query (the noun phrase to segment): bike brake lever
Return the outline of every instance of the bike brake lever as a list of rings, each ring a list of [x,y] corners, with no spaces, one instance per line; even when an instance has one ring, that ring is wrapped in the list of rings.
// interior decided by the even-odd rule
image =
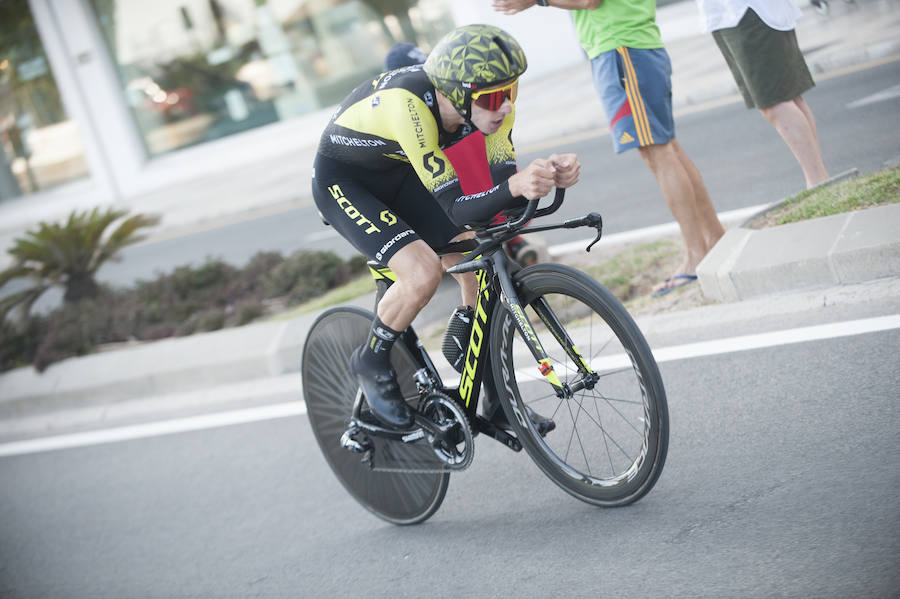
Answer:
[[[586,247],[586,252],[590,252],[592,247],[598,242],[600,241],[602,234],[602,228],[603,224],[601,215],[596,213],[589,213],[585,218],[586,224],[595,228],[596,228],[597,232],[596,238]]]

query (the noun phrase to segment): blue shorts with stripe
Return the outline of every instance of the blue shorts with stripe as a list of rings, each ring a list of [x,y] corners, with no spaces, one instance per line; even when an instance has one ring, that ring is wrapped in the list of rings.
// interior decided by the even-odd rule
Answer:
[[[594,83],[604,108],[610,128],[614,148],[617,153],[636,147],[667,143],[675,138],[672,108],[671,73],[671,62],[665,49],[639,49],[620,47],[599,55],[591,61]]]

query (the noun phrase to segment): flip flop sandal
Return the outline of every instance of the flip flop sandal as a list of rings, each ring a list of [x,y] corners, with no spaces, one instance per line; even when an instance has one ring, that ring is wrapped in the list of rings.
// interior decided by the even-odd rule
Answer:
[[[696,275],[678,274],[664,280],[664,283],[668,283],[674,281],[678,281],[672,285],[656,291],[652,293],[652,297],[659,297],[667,294],[676,289],[692,283],[696,281],[698,277]]]

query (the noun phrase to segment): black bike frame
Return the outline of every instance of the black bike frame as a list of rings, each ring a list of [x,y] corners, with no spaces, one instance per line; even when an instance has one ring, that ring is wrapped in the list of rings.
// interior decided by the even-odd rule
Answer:
[[[584,376],[572,387],[562,383],[526,314],[515,290],[512,275],[521,268],[509,259],[501,249],[502,243],[517,235],[562,228],[592,226],[598,230],[597,238],[589,245],[588,249],[599,240],[602,230],[602,218],[595,214],[553,225],[521,229],[522,225],[533,217],[548,214],[558,209],[562,202],[564,190],[558,188],[553,205],[537,211],[537,201],[530,202],[524,213],[518,219],[478,232],[478,246],[469,252],[469,257],[448,270],[452,274],[475,272],[479,285],[472,328],[467,348],[459,385],[447,388],[411,325],[402,335],[401,339],[421,367],[426,369],[436,388],[453,398],[465,411],[475,429],[497,439],[517,451],[522,447],[515,438],[496,428],[476,413],[482,384],[493,380],[484,376],[490,367],[489,347],[491,325],[498,299],[510,315],[519,333],[535,360],[539,371],[553,388],[558,398],[571,397],[577,391],[596,382],[595,375],[543,298],[539,298],[530,304]],[[379,301],[396,278],[392,271],[380,262],[369,261],[370,272],[376,281],[376,312]]]

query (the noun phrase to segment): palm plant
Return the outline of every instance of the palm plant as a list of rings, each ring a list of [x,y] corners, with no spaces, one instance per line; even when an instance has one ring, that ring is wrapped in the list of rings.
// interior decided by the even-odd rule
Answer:
[[[39,222],[38,229],[26,232],[25,237],[17,239],[8,252],[15,260],[12,266],[0,273],[0,288],[13,279],[27,278],[32,286],[0,299],[0,320],[5,319],[12,309],[19,307],[23,320],[37,299],[49,288],[60,285],[65,287],[64,302],[73,303],[96,296],[100,290],[94,275],[107,260],[116,260],[120,249],[144,238],[135,232],[141,228],[158,224],[160,217],[140,214],[125,219],[111,233],[106,234],[107,227],[127,215],[127,210],[106,209],[103,213],[98,207],[89,212],[72,212],[64,224]]]

